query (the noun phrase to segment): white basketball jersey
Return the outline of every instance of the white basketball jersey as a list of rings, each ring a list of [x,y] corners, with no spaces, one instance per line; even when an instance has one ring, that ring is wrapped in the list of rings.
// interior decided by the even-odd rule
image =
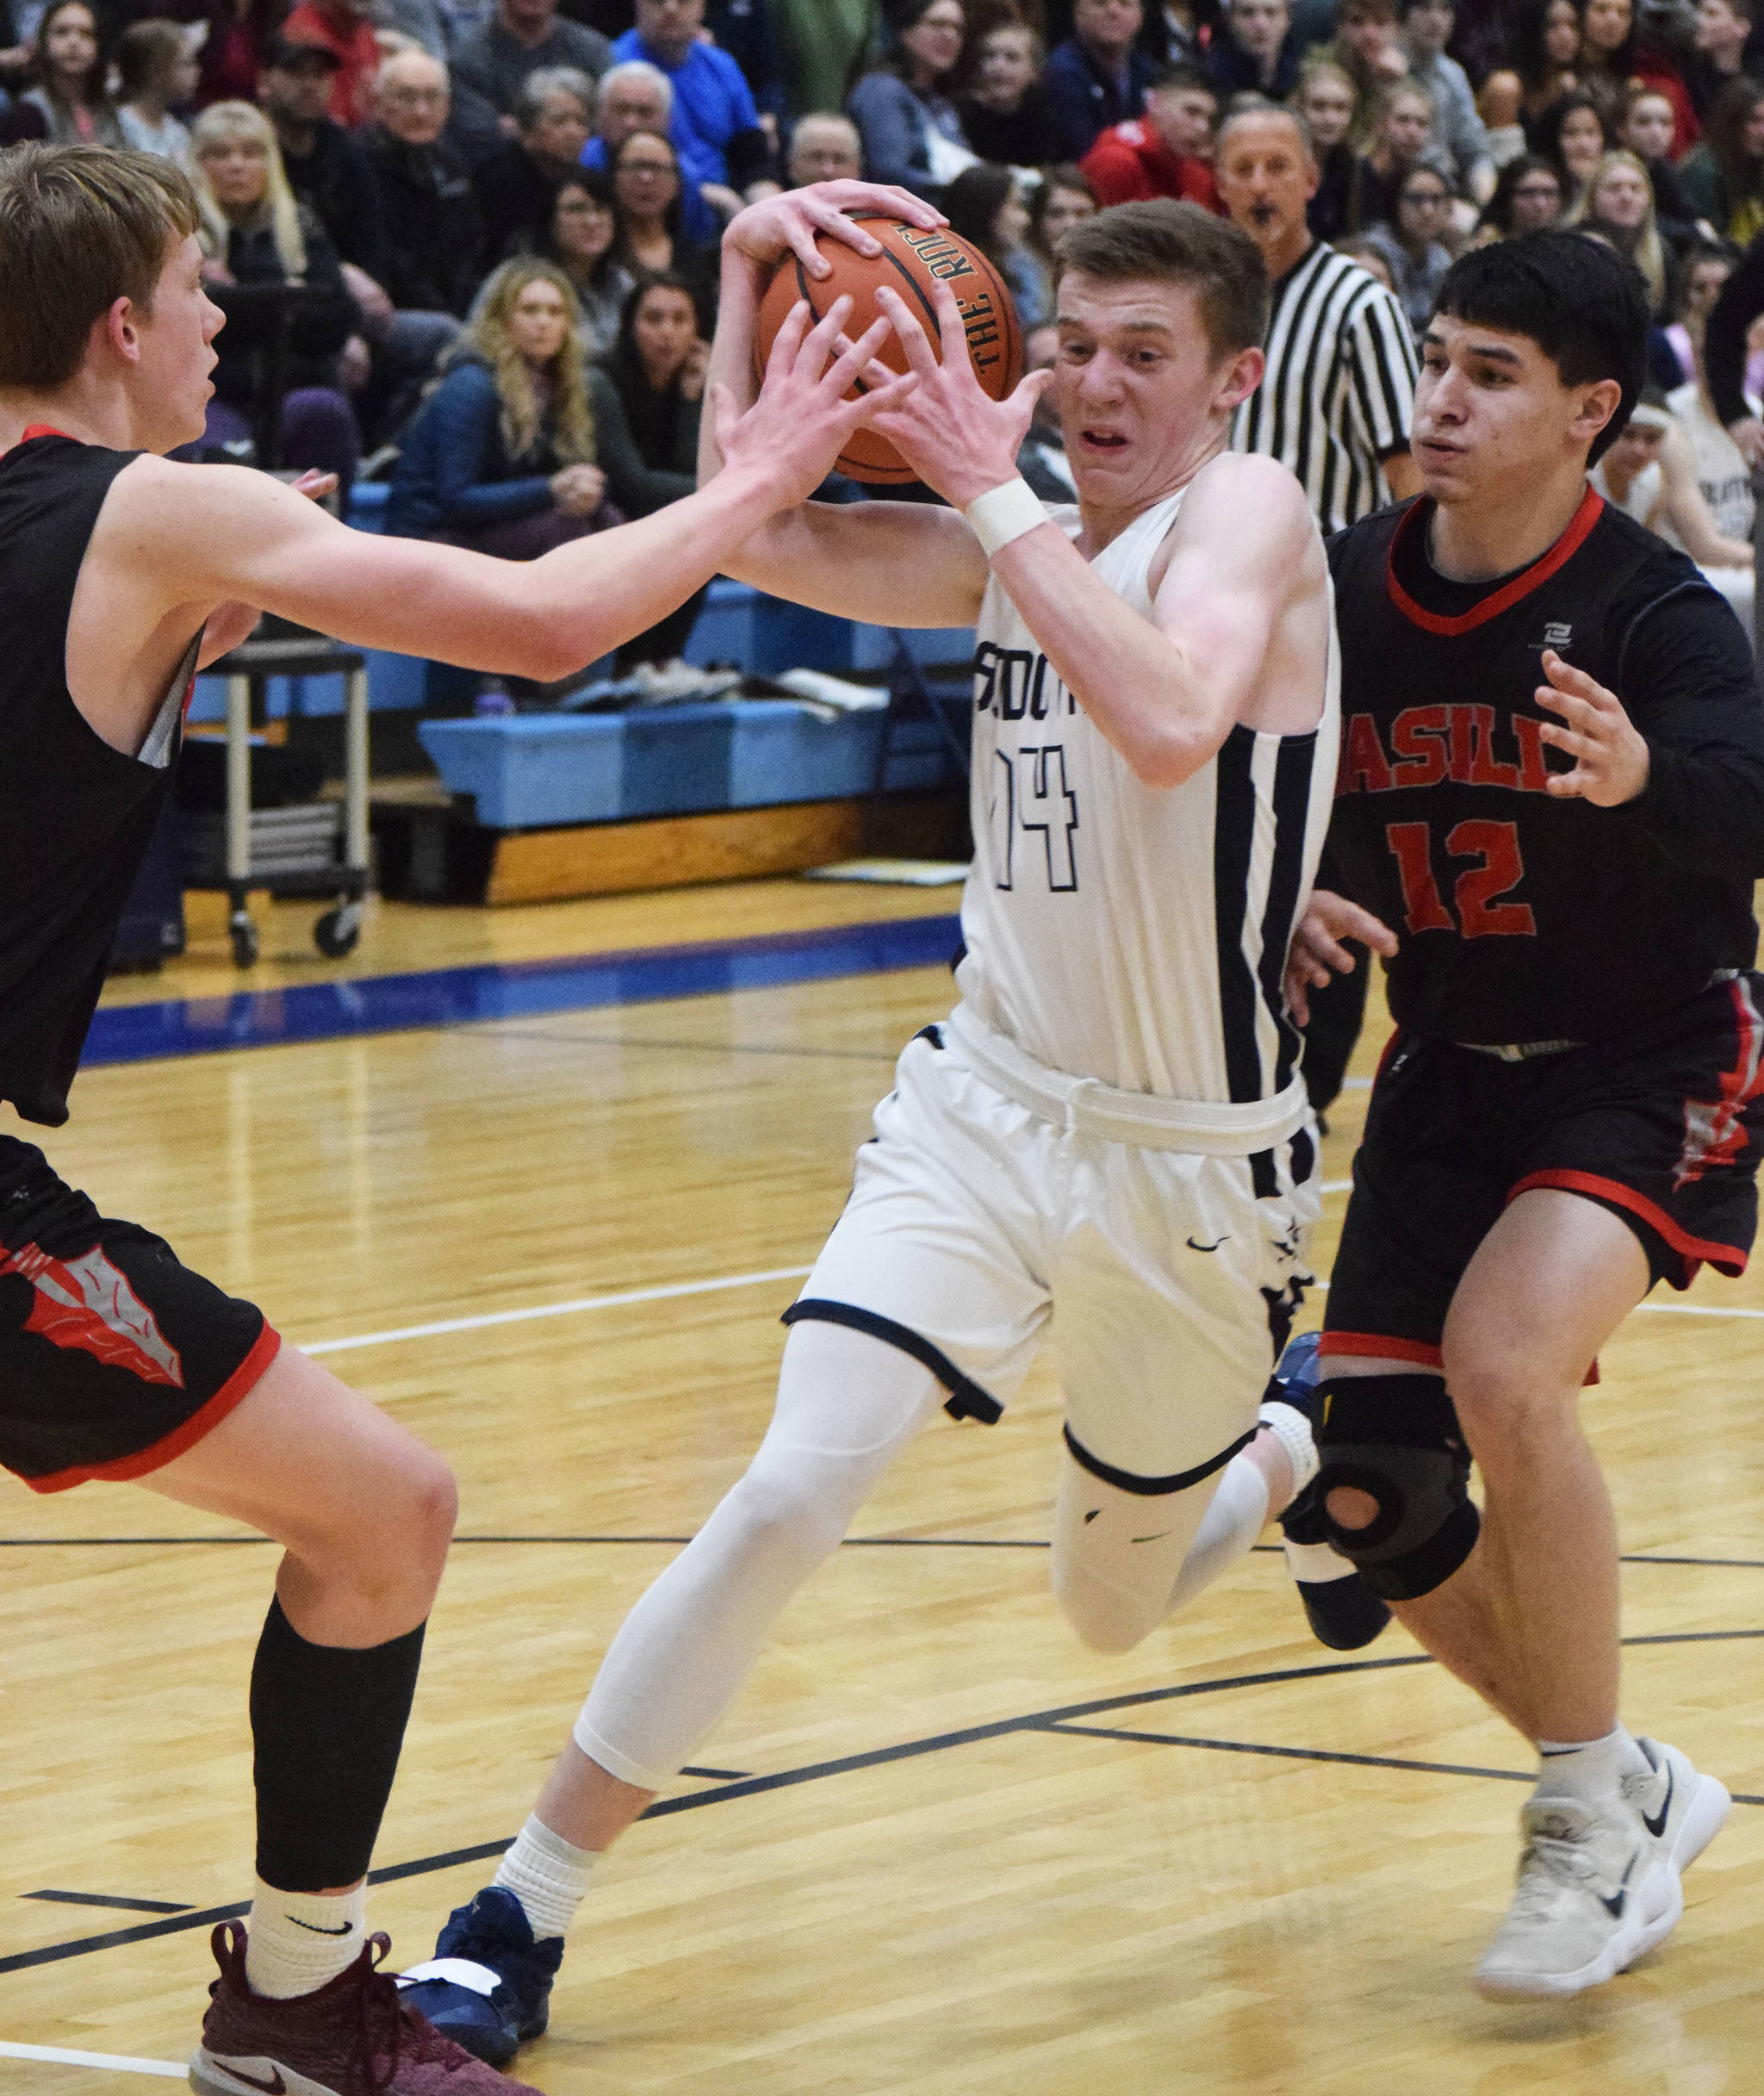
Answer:
[[[996,575],[989,581],[978,625],[971,812],[976,847],[961,908],[966,952],[957,973],[963,998],[979,1017],[1045,1066],[1129,1090],[1201,1102],[1253,1102],[1281,1094],[1296,1069],[1301,1037],[1283,1012],[1280,982],[1291,935],[1311,891],[1333,799],[1339,740],[1339,666],[1332,596],[1324,712],[1313,731],[1283,736],[1234,725],[1219,754],[1177,788],[1146,786],[1093,725],[1053,669]],[[1142,617],[1152,618],[1147,573],[1183,499],[1181,491],[1142,514],[1091,562],[1093,571]],[[1079,531],[1078,509],[1048,512],[1074,540]]]

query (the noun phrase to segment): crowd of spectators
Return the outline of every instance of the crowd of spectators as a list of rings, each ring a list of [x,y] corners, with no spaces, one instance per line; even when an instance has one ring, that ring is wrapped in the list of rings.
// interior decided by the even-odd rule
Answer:
[[[1051,358],[1053,246],[1074,217],[1124,200],[1169,196],[1256,221],[1221,190],[1220,130],[1247,109],[1289,112],[1307,197],[1294,272],[1324,243],[1384,283],[1417,333],[1450,259],[1465,246],[1554,224],[1576,226],[1633,259],[1654,302],[1655,372],[1675,440],[1656,458],[1612,455],[1631,508],[1658,482],[1660,519],[1709,560],[1730,557],[1742,534],[1715,519],[1732,457],[1764,457],[1724,325],[1712,394],[1701,351],[1724,281],[1764,227],[1764,41],[1746,0],[0,0],[0,145],[33,137],[145,149],[178,161],[197,187],[211,292],[228,314],[203,455],[245,458],[272,442],[279,465],[394,473],[391,528],[441,534],[514,558],[676,497],[688,485],[722,225],[771,186],[862,174],[931,196],[1005,276],[1034,355]],[[1045,420],[1034,438],[1041,481],[1067,482]],[[1742,280],[1764,308],[1764,248]]]

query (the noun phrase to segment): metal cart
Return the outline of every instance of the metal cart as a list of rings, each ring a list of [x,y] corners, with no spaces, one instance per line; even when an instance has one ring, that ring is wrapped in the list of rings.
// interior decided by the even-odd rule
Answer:
[[[357,945],[370,869],[368,811],[369,761],[368,682],[364,655],[320,636],[247,640],[213,665],[213,673],[227,677],[225,812],[210,817],[185,813],[186,881],[193,886],[225,887],[229,899],[229,929],[235,965],[248,967],[258,958],[258,936],[245,904],[251,888],[266,888],[275,896],[337,893],[337,905],[318,919],[314,943],[326,958],[342,957]],[[251,729],[254,712],[264,713],[266,681],[275,675],[344,675],[345,788],[343,803],[324,800],[253,812],[251,803]]]

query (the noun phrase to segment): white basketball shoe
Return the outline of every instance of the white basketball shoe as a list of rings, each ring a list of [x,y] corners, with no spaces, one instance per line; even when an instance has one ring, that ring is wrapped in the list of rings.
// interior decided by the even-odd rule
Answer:
[[[1618,1791],[1602,1807],[1573,1798],[1534,1794],[1519,1815],[1525,1840],[1514,1898],[1506,1919],[1476,1970],[1479,1992],[1497,2000],[1568,1997],[1612,1979],[1669,1935],[1684,1909],[1681,1874],[1717,1833],[1730,1810],[1730,1796],[1718,1779],[1700,1773],[1679,1749],[1645,1738],[1636,1741],[1649,1767],[1625,1775]]]

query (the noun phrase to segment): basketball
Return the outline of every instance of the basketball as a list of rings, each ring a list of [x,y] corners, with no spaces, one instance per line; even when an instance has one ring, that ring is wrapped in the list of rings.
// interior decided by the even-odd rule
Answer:
[[[797,301],[806,299],[818,320],[841,295],[850,295],[854,305],[845,331],[854,340],[884,314],[875,295],[885,284],[896,289],[921,320],[935,354],[941,344],[931,287],[941,280],[953,290],[964,320],[970,358],[979,382],[991,398],[1002,399],[1017,384],[1023,369],[1022,333],[1009,289],[992,264],[973,246],[946,227],[927,230],[890,217],[855,215],[883,246],[881,255],[867,258],[837,239],[817,236],[817,250],[834,266],[829,277],[814,280],[793,254],[783,258],[761,305],[755,345],[756,366],[761,375],[778,333]],[[887,441],[869,429],[860,429],[836,463],[838,470],[863,483],[898,485],[917,478]],[[898,371],[908,368],[903,345],[891,334],[878,358]]]

